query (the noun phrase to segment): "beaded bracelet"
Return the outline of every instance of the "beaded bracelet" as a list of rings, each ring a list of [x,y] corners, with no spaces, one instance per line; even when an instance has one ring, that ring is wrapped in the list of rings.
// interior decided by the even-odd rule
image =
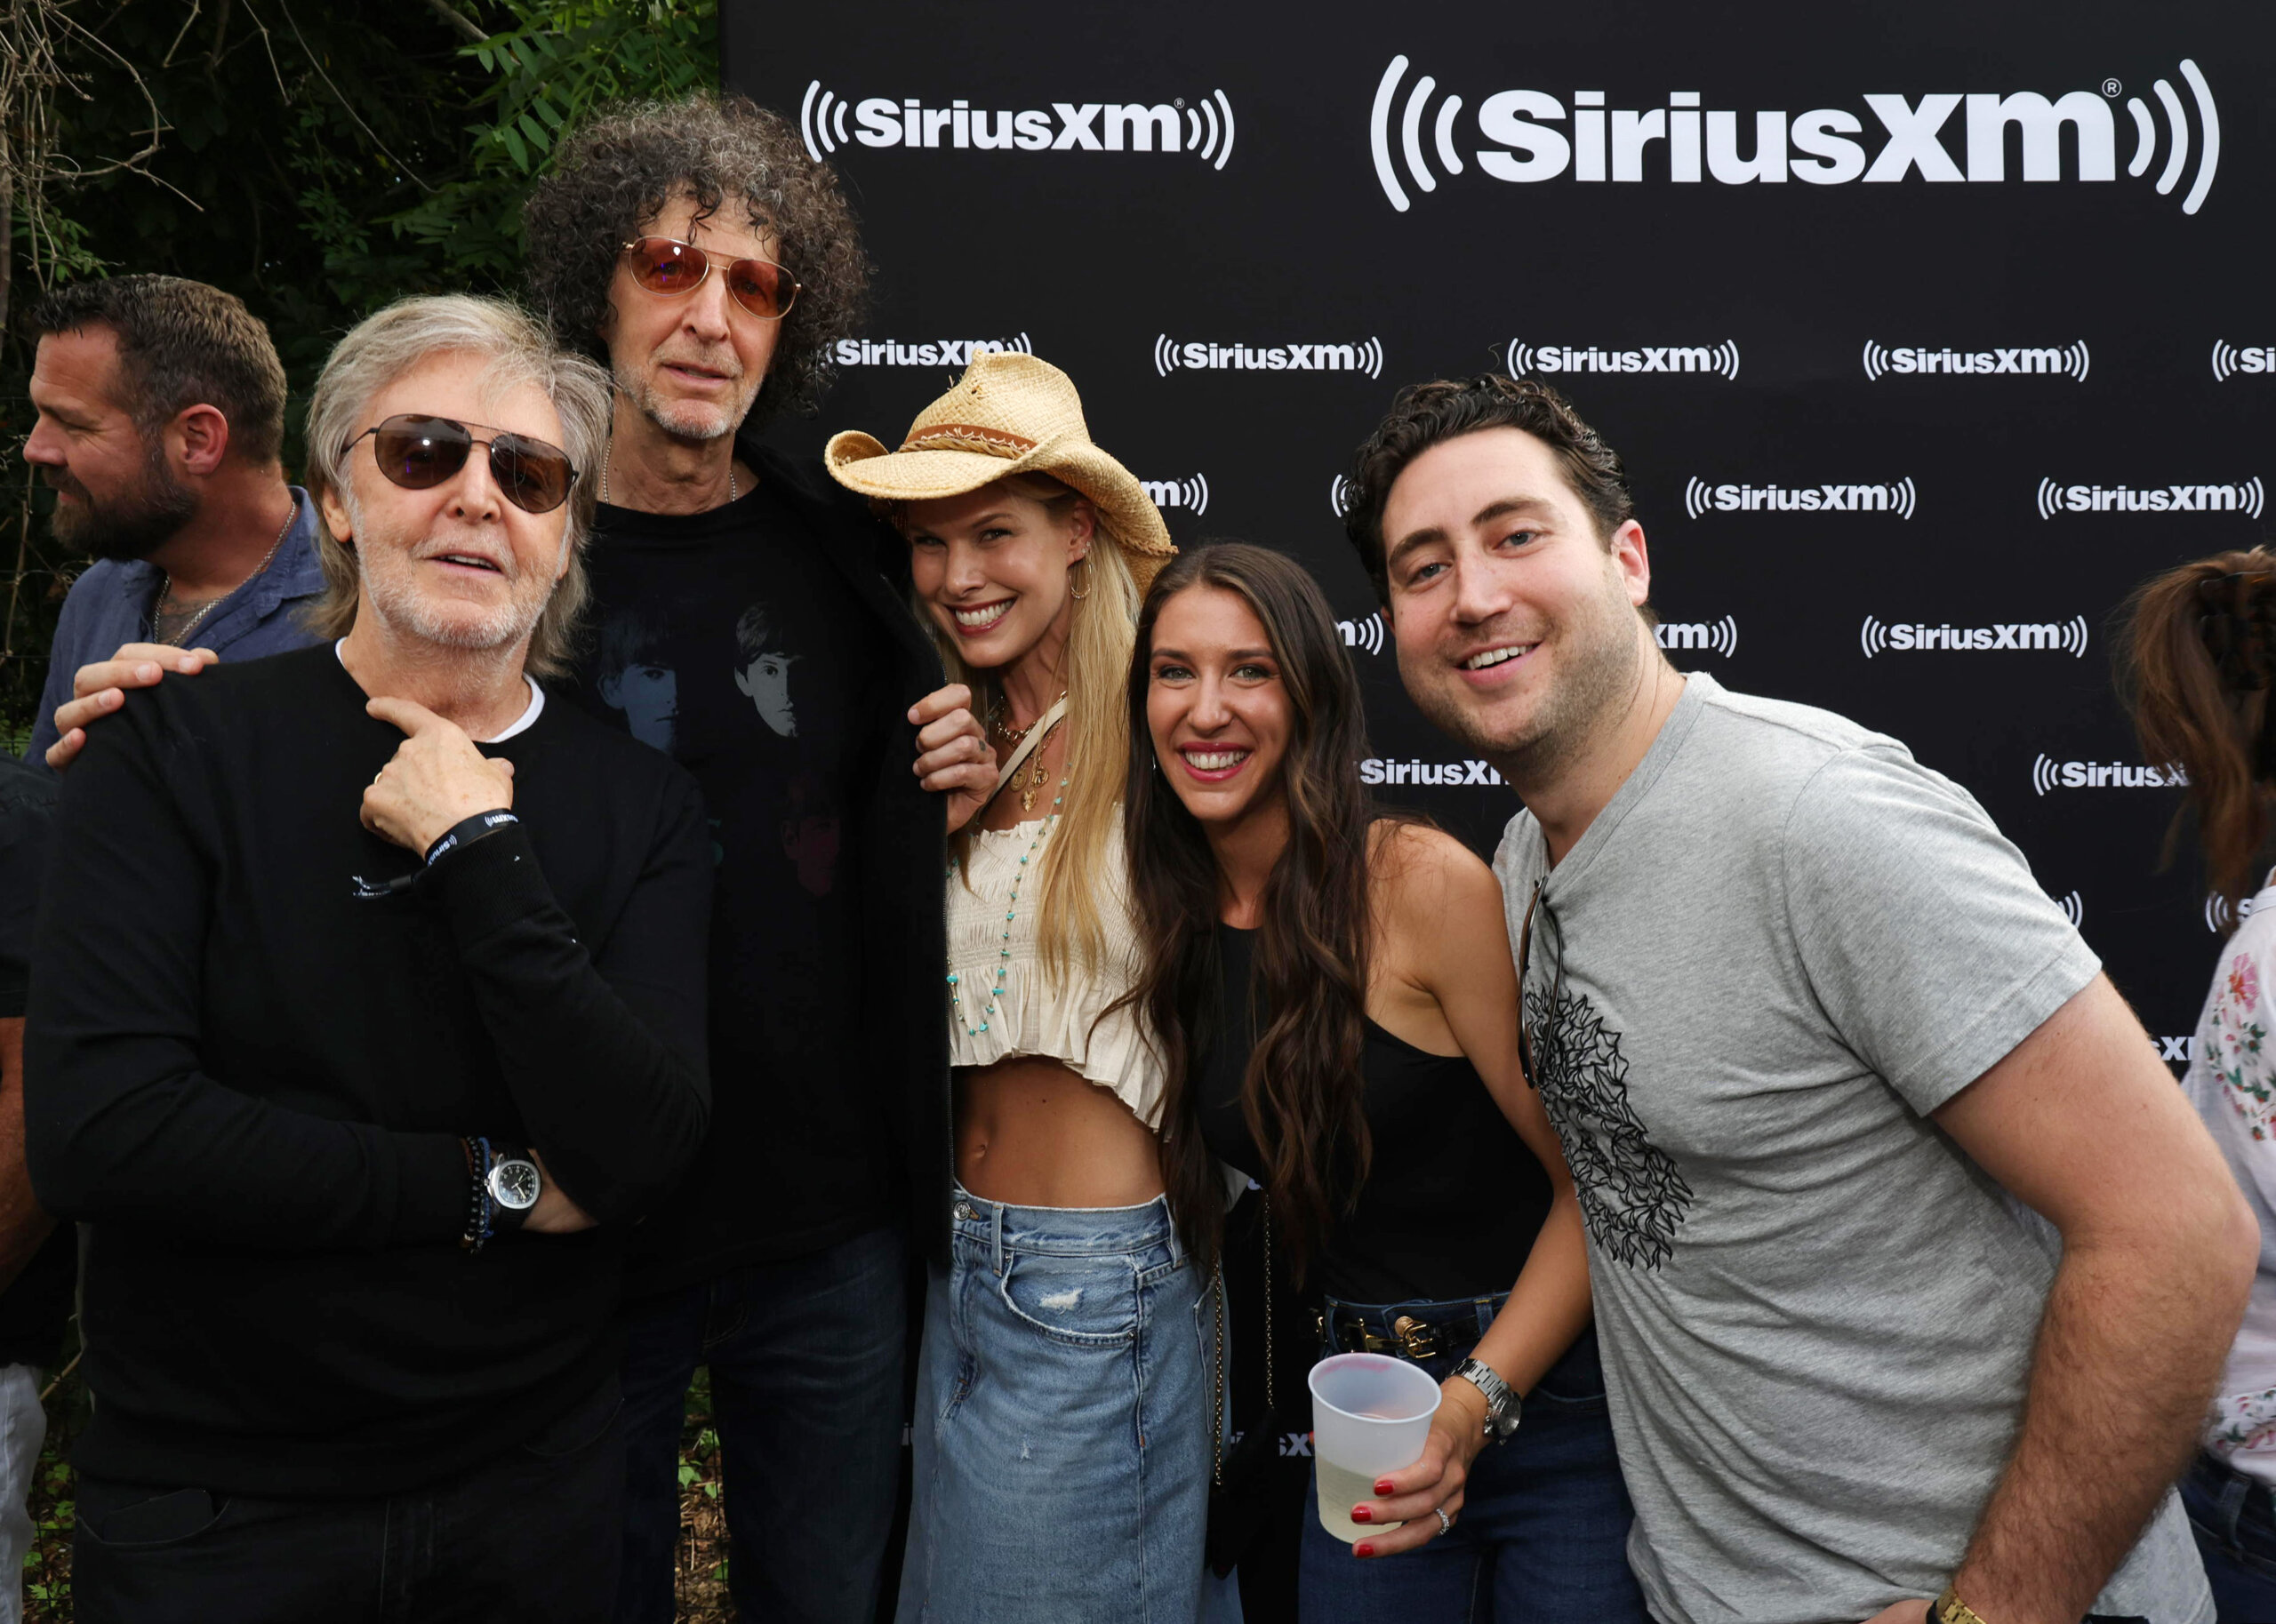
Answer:
[[[495,1156],[488,1139],[476,1135],[463,1140],[470,1177],[470,1204],[466,1229],[459,1239],[461,1249],[477,1254],[493,1237],[494,1227],[494,1205],[488,1188],[488,1177]]]

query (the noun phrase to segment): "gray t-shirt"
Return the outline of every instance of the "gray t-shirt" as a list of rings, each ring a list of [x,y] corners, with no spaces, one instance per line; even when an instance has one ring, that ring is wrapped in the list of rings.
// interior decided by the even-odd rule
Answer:
[[[1927,1119],[2091,980],[2099,964],[1973,798],[1890,740],[1822,710],[1734,694],[1695,673],[1649,753],[1543,885],[1524,993],[1543,1097],[1580,1188],[1615,1439],[1638,1515],[1628,1553],[1655,1616],[1667,1624],[1809,1624],[1857,1620],[1949,1583],[2011,1447],[2057,1245],[2051,1228],[2007,1196]],[[2209,1624],[2214,1610],[2184,1516],[2171,1495],[2096,1608],[2170,1624]],[[1511,821],[1496,857],[1513,950],[1546,858],[1539,826],[1527,812]]]

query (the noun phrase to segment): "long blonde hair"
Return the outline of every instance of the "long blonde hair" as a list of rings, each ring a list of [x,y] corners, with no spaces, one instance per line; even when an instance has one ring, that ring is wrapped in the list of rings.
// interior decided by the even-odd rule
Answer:
[[[1096,516],[1090,550],[1071,570],[1089,578],[1084,594],[1074,599],[1062,671],[1068,694],[1064,755],[1066,778],[1057,828],[1043,851],[1037,907],[1038,938],[1046,979],[1060,981],[1074,964],[1100,965],[1104,959],[1106,937],[1099,906],[1101,886],[1111,866],[1125,862],[1116,823],[1123,793],[1129,737],[1124,689],[1134,642],[1140,596],[1121,543],[1102,514]],[[956,644],[921,602],[917,611],[934,636],[950,679],[969,686],[982,716],[1001,693],[991,675],[966,665]],[[1054,522],[1063,523],[1082,493],[1047,476],[1027,474],[998,481],[1004,488],[1046,506]],[[973,832],[969,825],[950,839],[950,855],[958,873],[964,873]]]

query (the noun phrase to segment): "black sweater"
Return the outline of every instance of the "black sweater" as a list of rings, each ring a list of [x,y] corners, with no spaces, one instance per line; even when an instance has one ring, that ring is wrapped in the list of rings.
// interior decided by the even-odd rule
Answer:
[[[513,762],[518,823],[443,858],[410,893],[358,901],[351,880],[417,872],[420,860],[359,826],[362,792],[401,742],[325,644],[132,693],[66,778],[35,953],[27,1064],[27,1151],[36,1195],[52,1212],[87,1224],[82,1316],[95,1412],[76,1460],[104,1477],[251,1494],[380,1494],[444,1479],[531,1436],[606,1378],[616,1351],[607,1331],[629,1222],[670,1188],[696,1150],[709,1112],[702,1038],[710,858],[697,789],[670,762],[552,704],[526,732],[485,752]],[[474,1256],[459,1247],[469,1196],[461,1134],[531,1145],[598,1227],[573,1236],[506,1236]]]

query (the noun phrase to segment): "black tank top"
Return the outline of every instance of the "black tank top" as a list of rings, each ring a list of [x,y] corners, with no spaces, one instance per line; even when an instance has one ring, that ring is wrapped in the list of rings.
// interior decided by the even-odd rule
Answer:
[[[1372,1167],[1356,1205],[1333,1234],[1315,1272],[1317,1285],[1341,1300],[1366,1304],[1456,1300],[1509,1290],[1551,1204],[1552,1190],[1541,1164],[1507,1122],[1468,1059],[1420,1051],[1370,1020],[1366,1023],[1363,1107],[1373,1139]],[[1216,1156],[1262,1181],[1264,1161],[1246,1129],[1239,1091],[1256,1038],[1249,1005],[1254,932],[1220,924],[1215,933],[1221,964],[1219,1036],[1200,1061],[1198,1100],[1202,1137]]]

